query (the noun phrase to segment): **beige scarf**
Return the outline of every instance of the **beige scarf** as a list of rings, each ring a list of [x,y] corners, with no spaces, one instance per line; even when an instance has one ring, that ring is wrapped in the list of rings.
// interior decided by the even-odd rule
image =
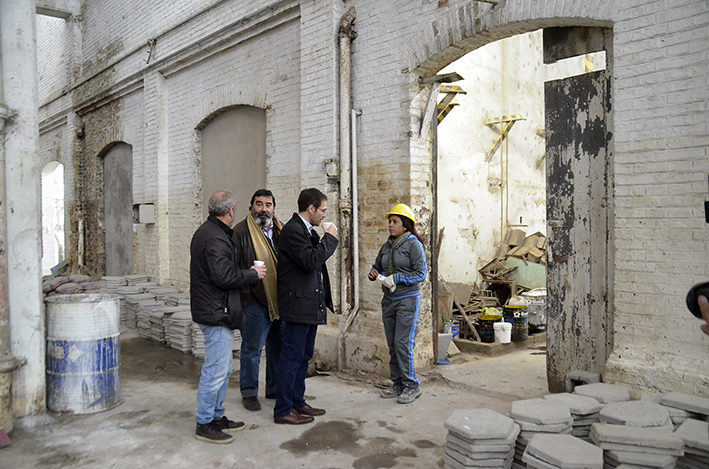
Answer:
[[[247,216],[247,223],[255,251],[256,259],[264,261],[267,271],[266,276],[262,279],[268,304],[269,314],[271,321],[279,319],[279,314],[277,292],[277,259],[273,251],[270,246],[265,234],[256,223],[253,216]],[[282,226],[278,220],[274,216],[273,221],[274,226],[273,228],[274,232],[278,227],[279,233]]]

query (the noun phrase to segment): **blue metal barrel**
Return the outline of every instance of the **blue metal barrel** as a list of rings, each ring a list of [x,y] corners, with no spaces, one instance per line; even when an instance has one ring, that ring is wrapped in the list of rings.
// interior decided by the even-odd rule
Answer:
[[[95,294],[81,294],[77,295],[60,295],[47,298],[47,341],[46,362],[47,384],[47,407],[54,412],[68,412],[81,414],[98,412],[112,408],[120,404],[121,400],[120,373],[120,310],[119,297]]]

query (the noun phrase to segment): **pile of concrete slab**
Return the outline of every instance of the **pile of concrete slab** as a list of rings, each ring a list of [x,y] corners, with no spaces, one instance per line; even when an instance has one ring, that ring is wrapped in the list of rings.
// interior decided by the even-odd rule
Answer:
[[[521,430],[516,443],[513,468],[525,468],[523,456],[531,440],[538,434],[570,434],[573,427],[573,420],[568,406],[562,402],[538,398],[533,399],[514,401],[511,406],[510,417],[519,425]]]
[[[449,432],[446,439],[446,446],[443,460],[445,469],[467,469],[498,468],[509,469],[512,465],[515,441],[520,431],[519,426],[510,418],[488,409],[455,410],[446,421],[444,425]]]
[[[684,456],[678,457],[676,467],[680,469],[709,469],[709,423],[705,421],[687,419],[679,428],[675,433],[678,436],[684,441]]]
[[[651,468],[671,469],[675,467],[676,458],[684,455],[684,444],[681,438],[673,433],[650,428],[634,427],[602,423],[594,423],[592,427],[590,436],[594,443],[604,450],[604,459],[608,467],[626,467],[630,465],[636,469]]]
[[[622,402],[631,400],[628,390],[621,386],[598,382],[594,383],[575,386],[573,390],[574,394],[580,395],[593,398],[602,404],[607,404],[613,402]]]
[[[539,433],[532,438],[525,451],[522,458],[528,468],[539,469],[604,469],[603,450],[596,446],[571,435],[544,433]]]
[[[198,358],[203,359],[205,355],[204,335],[201,329],[197,323],[191,322],[192,340],[192,345],[191,350],[193,355]]]
[[[590,443],[590,433],[591,425],[599,421],[599,411],[603,408],[603,404],[599,403],[596,399],[589,397],[575,394],[565,393],[560,393],[556,394],[551,394],[543,396],[544,399],[562,403],[568,407],[573,420],[571,435],[581,439]]]
[[[176,310],[165,323],[166,331],[166,342],[170,347],[185,353],[192,353],[192,319],[189,307],[186,309]]]
[[[661,404],[662,394],[645,394],[640,397],[640,401],[652,402],[662,405],[668,412],[673,425],[674,430],[677,430],[686,420],[691,419],[701,420],[702,418],[700,414],[682,409],[662,404]]]
[[[635,427],[650,428],[670,432],[674,432],[674,427],[670,418],[669,411],[663,406],[659,404],[640,400],[635,401],[615,402],[606,404],[600,412],[599,417],[600,422]]]

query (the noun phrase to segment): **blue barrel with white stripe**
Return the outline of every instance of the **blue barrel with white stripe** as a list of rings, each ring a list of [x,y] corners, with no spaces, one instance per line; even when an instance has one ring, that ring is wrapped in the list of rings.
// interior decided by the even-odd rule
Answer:
[[[110,409],[120,404],[121,400],[120,371],[120,297],[100,294],[76,294],[74,295],[59,295],[46,298],[47,338],[46,363],[47,385],[47,407],[54,412],[67,412],[79,414],[94,413]]]

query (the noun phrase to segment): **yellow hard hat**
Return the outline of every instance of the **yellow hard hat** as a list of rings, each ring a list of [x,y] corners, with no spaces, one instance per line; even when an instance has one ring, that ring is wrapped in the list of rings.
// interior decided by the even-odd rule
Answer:
[[[392,215],[396,215],[403,216],[410,219],[411,221],[415,223],[415,217],[412,209],[408,205],[404,204],[396,204],[386,216],[387,220]]]

